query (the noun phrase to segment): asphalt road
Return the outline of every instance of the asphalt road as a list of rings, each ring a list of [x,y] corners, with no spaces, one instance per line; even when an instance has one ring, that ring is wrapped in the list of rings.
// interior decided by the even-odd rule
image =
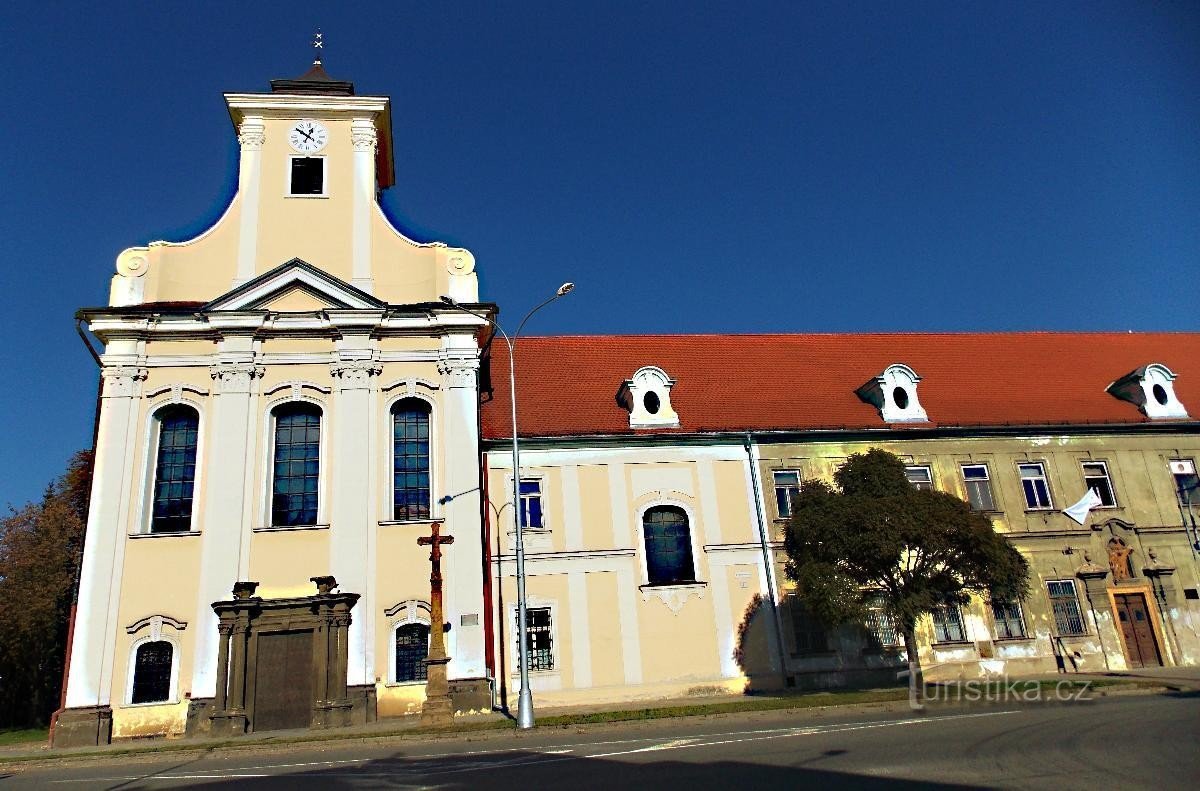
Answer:
[[[1042,788],[1200,788],[1200,695],[1155,695],[1053,705],[989,705],[926,712],[780,712],[553,730],[428,741],[328,743],[281,749],[68,762],[0,775],[0,789],[53,788],[159,789],[227,785],[278,789],[383,788],[588,789],[730,789],[967,787]]]

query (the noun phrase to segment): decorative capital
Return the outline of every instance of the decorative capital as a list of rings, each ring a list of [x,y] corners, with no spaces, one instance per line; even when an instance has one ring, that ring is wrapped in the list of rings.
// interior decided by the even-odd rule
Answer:
[[[351,141],[355,152],[368,152],[375,153],[378,144],[377,135],[373,127],[370,129],[354,129],[351,134]]]
[[[249,393],[254,380],[262,377],[265,373],[265,367],[249,363],[220,363],[210,367],[210,377],[217,382],[219,392],[227,394],[238,393]]]
[[[114,366],[103,368],[101,372],[104,381],[103,398],[128,398],[136,396],[140,388],[140,383],[148,378],[148,372],[145,368],[129,366]]]
[[[261,119],[246,119],[240,124],[238,135],[238,139],[242,150],[261,150],[265,140],[265,125]]]
[[[476,385],[476,371],[479,365],[478,359],[472,357],[468,358],[456,357],[440,359],[438,363],[438,369],[446,386],[453,389],[464,388],[474,389]]]
[[[378,375],[382,372],[382,367],[377,361],[365,360],[353,360],[351,361],[341,361],[330,364],[330,372],[333,378],[338,381],[339,389],[363,389],[369,387],[371,378]]]

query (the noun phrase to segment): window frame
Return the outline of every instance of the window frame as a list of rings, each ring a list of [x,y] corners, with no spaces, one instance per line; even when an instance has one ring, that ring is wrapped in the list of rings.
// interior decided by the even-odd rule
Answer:
[[[557,602],[534,597],[527,599],[526,613],[535,610],[548,610],[550,618],[550,626],[548,631],[550,642],[549,650],[553,667],[542,669],[534,669],[530,663],[529,673],[534,677],[554,677],[563,671],[558,651],[559,643],[559,610]],[[509,605],[510,624],[512,628],[511,637],[507,640],[512,659],[509,673],[512,678],[517,678],[519,674],[520,632],[519,625],[519,612],[517,604]]]
[[[142,471],[143,489],[135,530],[135,535],[153,535],[157,537],[194,535],[198,532],[199,520],[198,513],[203,504],[203,498],[198,496],[204,481],[205,424],[205,414],[200,404],[188,398],[175,398],[150,405],[146,414],[146,425]],[[159,414],[164,410],[178,406],[188,407],[194,410],[197,416],[197,437],[191,518],[188,531],[152,532],[154,494],[157,470],[157,459],[160,439]]]
[[[283,398],[268,404],[265,413],[264,465],[262,527],[254,530],[265,531],[305,530],[328,527],[328,488],[329,416],[331,411],[327,404],[314,398],[303,396]],[[274,470],[276,443],[276,410],[292,404],[306,404],[315,407],[320,412],[318,459],[317,514],[316,523],[309,525],[273,525],[275,475]]]
[[[327,154],[315,153],[313,154],[289,154],[284,174],[284,197],[289,198],[314,199],[329,198],[329,172]],[[314,159],[322,161],[322,191],[318,193],[296,193],[292,191],[292,173],[293,167],[292,162],[300,159]]]
[[[775,494],[775,506],[777,518],[782,520],[789,519],[792,514],[791,502],[799,492],[803,482],[803,477],[798,469],[778,469],[772,471],[772,481]],[[796,485],[780,485],[777,478],[782,475],[796,475]],[[782,490],[794,490],[793,494],[788,497],[786,513],[781,506],[780,494]]]
[[[1111,509],[1120,508],[1120,506],[1108,461],[1095,459],[1080,459],[1080,466],[1081,473],[1085,488],[1089,490],[1097,489],[1089,484],[1089,480],[1098,480],[1103,478],[1111,503],[1104,503],[1104,496],[1100,491],[1096,492],[1102,504],[1095,508]],[[1088,475],[1085,469],[1089,466],[1099,466],[1103,471],[1103,475]]]
[[[638,519],[636,523],[641,551],[640,556],[643,585],[650,588],[706,584],[700,580],[698,564],[699,552],[693,510],[684,503],[674,500],[657,500],[638,508]],[[645,522],[646,513],[658,508],[677,508],[683,511],[687,522],[689,545],[691,555],[692,579],[672,582],[652,582],[649,575],[649,552],[646,541]]]
[[[545,476],[538,474],[521,476],[518,482],[518,491],[521,529],[525,532],[545,532],[550,530],[546,512],[546,495]],[[532,500],[535,496],[539,503],[541,525],[537,526],[526,524],[526,500]],[[537,485],[538,489],[536,495],[527,495],[520,489],[527,483]]]
[[[965,498],[973,510],[980,513],[993,513],[1001,510],[998,506],[990,475],[990,466],[985,462],[960,462],[959,467],[962,476]],[[977,507],[972,497],[972,483],[977,484],[981,482],[986,490],[990,506],[986,508]],[[983,468],[984,478],[968,478],[966,472],[967,468]]]
[[[931,464],[910,464],[905,465],[906,477],[915,490],[920,491],[936,491]],[[917,482],[908,477],[908,474],[914,471],[923,471],[928,477],[928,481]],[[927,488],[923,488],[921,484],[927,484]]]
[[[386,416],[389,429],[386,476],[387,480],[385,513],[389,516],[384,522],[389,524],[427,523],[441,518],[441,506],[437,493],[437,483],[436,422],[437,406],[432,400],[415,394],[403,393],[387,402]],[[395,422],[396,410],[403,402],[409,400],[422,403],[428,408],[428,492],[429,496],[428,515],[425,519],[397,519],[395,507],[395,469],[396,457]]]
[[[993,631],[996,641],[1029,639],[1029,635],[1022,602],[1016,598],[1012,600],[990,600],[989,604],[993,620]],[[1015,608],[1016,615],[1015,621],[1020,627],[1019,634],[1001,634],[1001,624],[1004,624],[1004,632],[1010,632],[1009,626],[1014,620],[1010,613],[998,617],[996,606]]]
[[[160,635],[146,634],[131,643],[128,650],[127,671],[125,682],[124,707],[139,707],[173,705],[179,702],[179,686],[178,681],[180,666],[180,645],[177,639],[164,633]],[[137,652],[142,645],[154,642],[164,642],[170,645],[172,650],[170,681],[167,700],[133,703],[134,682],[137,664]]]
[[[1050,607],[1050,614],[1056,637],[1071,637],[1086,636],[1091,633],[1083,609],[1080,605],[1078,589],[1073,579],[1054,579],[1052,580],[1045,580],[1044,587]],[[1060,628],[1062,624],[1059,618],[1059,613],[1055,606],[1056,600],[1065,602],[1070,600],[1074,605],[1074,611],[1080,624],[1080,631],[1064,631]],[[1050,585],[1070,585],[1071,595],[1056,595],[1050,592]]]
[[[970,642],[967,632],[966,623],[962,610],[962,606],[958,604],[945,604],[937,607],[930,612],[930,616],[933,633],[932,643],[936,645],[947,644],[961,644]],[[946,630],[946,639],[940,639],[938,633],[939,625],[937,616],[938,612],[954,613],[961,635],[959,639],[952,639]],[[944,631],[947,625],[943,623],[942,627]]]
[[[1026,511],[1054,511],[1054,500],[1047,468],[1046,461],[1017,461],[1018,478],[1021,488]],[[1025,488],[1025,480],[1042,481],[1045,488],[1047,505],[1042,505],[1031,504],[1028,493]],[[1022,468],[1037,466],[1041,472],[1037,477],[1027,478],[1022,474]]]

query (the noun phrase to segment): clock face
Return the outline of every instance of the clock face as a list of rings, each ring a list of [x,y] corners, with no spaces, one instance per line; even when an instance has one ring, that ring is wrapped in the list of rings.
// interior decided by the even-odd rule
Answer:
[[[328,129],[318,122],[309,120],[301,120],[295,124],[289,132],[289,143],[297,151],[303,153],[314,153],[321,150],[326,145],[328,138]]]

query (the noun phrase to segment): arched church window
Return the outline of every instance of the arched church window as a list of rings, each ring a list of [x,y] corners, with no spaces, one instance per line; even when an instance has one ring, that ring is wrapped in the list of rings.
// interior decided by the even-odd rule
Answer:
[[[173,405],[160,410],[156,416],[158,431],[150,532],[155,533],[188,532],[191,528],[198,434],[199,416],[195,409],[184,405]]]
[[[647,510],[643,516],[643,524],[648,582],[653,585],[695,582],[695,575],[688,518],[684,510],[676,506],[659,506]]]
[[[393,427],[393,519],[398,520],[417,520],[430,518],[430,421],[431,409],[428,403],[420,399],[408,398],[398,401],[392,409]]]
[[[398,627],[395,632],[395,682],[423,681],[427,679],[427,664],[430,629],[428,625],[420,623],[408,623]]]
[[[170,699],[174,647],[170,642],[159,640],[141,643],[136,650],[134,664],[131,703],[145,703],[164,702]]]
[[[321,411],[318,406],[303,402],[294,402],[279,406],[274,411],[274,462],[272,496],[272,526],[317,525],[319,492]]]

